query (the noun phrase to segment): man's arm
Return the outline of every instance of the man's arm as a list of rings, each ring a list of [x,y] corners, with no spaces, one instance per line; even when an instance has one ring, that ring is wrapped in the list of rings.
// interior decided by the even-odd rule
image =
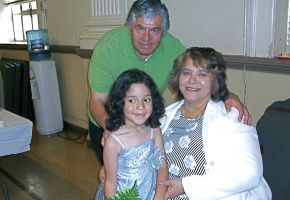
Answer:
[[[106,129],[105,126],[105,121],[108,116],[105,110],[104,105],[105,102],[107,97],[107,94],[103,93],[101,93],[91,90],[90,103],[90,109],[92,114],[99,126],[100,126],[104,129]]]
[[[230,93],[229,97],[224,101],[225,105],[225,107],[228,113],[231,109],[231,107],[235,107],[239,112],[239,120],[243,122],[244,124],[251,125],[251,116],[247,108],[240,100],[236,94]]]

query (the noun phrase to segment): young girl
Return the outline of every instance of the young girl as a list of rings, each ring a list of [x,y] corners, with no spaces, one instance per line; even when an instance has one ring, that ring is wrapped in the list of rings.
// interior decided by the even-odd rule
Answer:
[[[111,132],[104,143],[104,167],[105,171],[104,194],[105,198],[112,197],[118,192],[123,191],[132,187],[136,181],[139,195],[142,200],[159,199],[164,199],[165,189],[162,187],[157,187],[156,183],[167,179],[168,172],[163,147],[163,143],[160,128],[159,118],[164,114],[164,106],[162,98],[154,82],[145,72],[135,69],[123,72],[114,83],[108,96],[105,107],[109,117],[106,121],[106,128]],[[96,199],[104,199],[98,190]]]

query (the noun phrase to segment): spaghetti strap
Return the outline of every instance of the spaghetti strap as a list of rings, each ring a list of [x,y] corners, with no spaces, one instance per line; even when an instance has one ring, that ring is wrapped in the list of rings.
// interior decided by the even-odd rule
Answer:
[[[110,136],[116,140],[121,146],[124,150],[124,147],[120,140],[116,135],[110,134],[108,135]]]
[[[150,131],[151,136],[150,136],[152,140],[154,137],[154,129],[152,127]]]

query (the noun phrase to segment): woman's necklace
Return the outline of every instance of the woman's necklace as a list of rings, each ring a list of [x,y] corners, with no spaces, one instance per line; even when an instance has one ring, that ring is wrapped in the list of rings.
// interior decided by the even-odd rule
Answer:
[[[198,122],[199,123],[201,119],[202,121],[203,114],[199,116],[195,115],[194,116],[191,112],[190,116],[189,114],[185,112],[184,106],[182,105],[180,109],[180,117],[183,118],[184,122],[184,126],[185,132],[191,132],[195,130],[198,126]]]
[[[200,111],[201,112],[197,111],[191,112],[186,110],[184,107],[184,103],[181,107],[181,115],[185,118],[194,120],[202,116],[203,116],[204,110]]]

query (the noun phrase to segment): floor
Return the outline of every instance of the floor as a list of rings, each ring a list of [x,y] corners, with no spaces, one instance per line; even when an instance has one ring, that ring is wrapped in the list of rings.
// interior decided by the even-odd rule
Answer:
[[[49,135],[43,135],[39,134],[34,129],[31,145],[31,150],[22,154],[0,157],[0,180],[5,182],[9,192],[10,200],[90,200],[94,198],[95,191],[99,183],[98,178],[98,174],[100,167],[95,154],[92,149],[87,146],[86,134],[67,131],[61,133]],[[3,191],[0,191],[0,200],[4,199]]]

